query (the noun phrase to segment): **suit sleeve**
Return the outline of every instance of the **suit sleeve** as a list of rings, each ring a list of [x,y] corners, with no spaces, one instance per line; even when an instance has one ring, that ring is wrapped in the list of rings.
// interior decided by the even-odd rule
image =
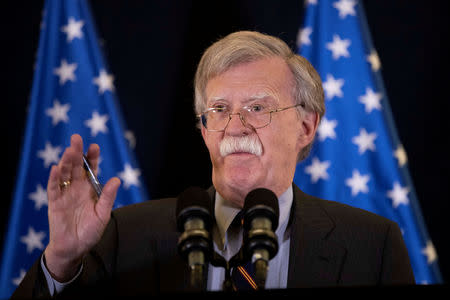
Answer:
[[[380,284],[385,285],[408,285],[415,284],[414,275],[411,266],[407,249],[402,236],[399,226],[395,223],[391,223],[387,231],[383,252],[382,265],[380,279]]]
[[[99,243],[89,252],[83,257],[83,269],[79,277],[71,283],[59,294],[55,295],[58,298],[71,298],[75,299],[87,295],[94,295],[98,294],[107,295],[109,288],[106,284],[111,277],[114,267],[117,244],[117,231],[115,218],[112,216]],[[43,298],[48,299],[52,297],[48,287],[47,281],[43,270],[41,266],[41,255],[26,274],[21,283],[10,298],[13,299],[36,299]]]
[[[45,276],[40,264],[42,253],[26,274],[17,289],[15,290],[10,299],[20,299],[43,298],[51,298],[50,294]]]

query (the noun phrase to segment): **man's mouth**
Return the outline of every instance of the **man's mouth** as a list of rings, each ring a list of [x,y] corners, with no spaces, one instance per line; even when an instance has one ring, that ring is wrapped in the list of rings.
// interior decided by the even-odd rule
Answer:
[[[227,155],[256,155],[254,154],[249,152],[243,151],[237,151],[235,152],[230,153]]]

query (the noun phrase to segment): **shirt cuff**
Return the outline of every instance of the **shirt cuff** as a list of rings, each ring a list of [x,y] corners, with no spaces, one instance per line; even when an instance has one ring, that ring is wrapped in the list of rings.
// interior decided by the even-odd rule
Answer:
[[[44,261],[44,253],[41,257],[41,266],[45,276],[50,295],[53,296],[63,291],[64,288],[69,285],[78,278],[81,273],[83,269],[83,264],[81,264],[81,266],[79,270],[75,276],[69,281],[65,282],[60,282],[53,278],[47,268]]]

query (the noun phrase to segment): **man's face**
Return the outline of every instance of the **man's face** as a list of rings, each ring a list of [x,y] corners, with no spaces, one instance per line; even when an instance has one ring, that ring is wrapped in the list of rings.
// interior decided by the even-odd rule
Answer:
[[[309,130],[295,108],[272,114],[272,122],[267,126],[259,129],[255,129],[248,125],[244,126],[238,115],[233,115],[225,130],[221,132],[211,132],[202,127],[202,135],[209,151],[213,169],[212,179],[216,190],[228,201],[239,208],[243,206],[245,197],[251,190],[261,187],[268,188],[279,196],[292,184],[299,151],[311,141]],[[279,57],[261,59],[253,62],[238,65],[213,78],[207,83],[206,90],[207,107],[226,105],[234,113],[239,112],[242,107],[254,104],[262,103],[275,109],[295,105],[292,95],[293,77],[286,63]],[[224,140],[240,138],[245,136],[259,143],[262,151],[259,155],[240,150],[223,156],[220,151],[220,145]]]

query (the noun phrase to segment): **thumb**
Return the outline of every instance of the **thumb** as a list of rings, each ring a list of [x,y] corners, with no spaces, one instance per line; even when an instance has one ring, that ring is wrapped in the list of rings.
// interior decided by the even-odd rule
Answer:
[[[106,223],[109,221],[110,214],[117,194],[118,189],[121,183],[120,179],[117,177],[112,177],[104,186],[101,195],[99,199],[96,204],[96,211],[99,218]]]

